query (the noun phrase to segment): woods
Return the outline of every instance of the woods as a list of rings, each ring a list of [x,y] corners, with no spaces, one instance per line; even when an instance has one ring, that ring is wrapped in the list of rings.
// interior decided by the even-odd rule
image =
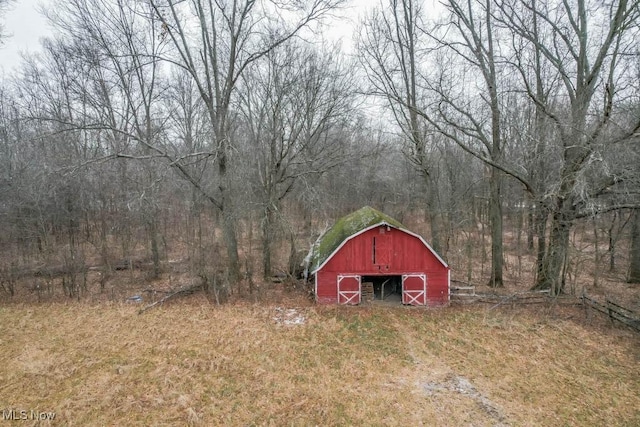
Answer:
[[[149,279],[160,277],[172,254],[183,253],[191,274],[205,279],[222,299],[234,292],[242,281],[295,270],[308,247],[334,219],[367,204],[425,227],[421,231],[461,278],[499,287],[505,283],[507,248],[517,240],[518,257],[531,256],[527,287],[550,290],[553,295],[572,291],[567,284],[582,255],[573,249],[576,229],[594,231],[596,271],[609,268],[624,270],[627,281],[640,282],[640,54],[637,46],[640,6],[638,1],[446,0],[439,9],[415,0],[383,0],[358,17],[353,50],[331,40],[330,33],[344,21],[350,2],[339,0],[281,1],[153,0],[63,0],[46,12],[55,34],[42,42],[42,54],[26,57],[21,67],[0,82],[0,269],[7,296],[14,278],[37,266],[61,266],[68,296],[79,297],[87,285],[87,268],[99,265],[103,288],[118,264],[142,258],[151,265]],[[482,260],[480,272],[471,260]]]

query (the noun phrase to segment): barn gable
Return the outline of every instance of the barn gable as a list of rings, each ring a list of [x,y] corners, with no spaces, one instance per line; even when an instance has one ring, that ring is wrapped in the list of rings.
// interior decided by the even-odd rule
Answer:
[[[371,229],[384,225],[395,228],[415,237],[420,240],[445,268],[449,268],[447,264],[430,246],[422,237],[406,229],[401,223],[385,214],[374,209],[368,206],[366,206],[340,219],[315,242],[310,251],[306,259],[306,271],[314,274],[324,266],[340,249],[349,240]]]

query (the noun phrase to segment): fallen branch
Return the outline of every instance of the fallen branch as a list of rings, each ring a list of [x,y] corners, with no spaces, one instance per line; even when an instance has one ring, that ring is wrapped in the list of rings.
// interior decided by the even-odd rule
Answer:
[[[196,285],[191,285],[180,288],[174,291],[169,293],[164,297],[157,301],[144,307],[139,310],[138,314],[141,314],[150,309],[158,305],[162,304],[166,301],[174,297],[179,296],[183,296],[190,295],[200,290],[204,289],[203,284],[194,284]]]
[[[148,289],[145,289],[141,292],[152,294],[162,293],[163,294],[170,294],[174,292],[175,291],[169,290],[159,290],[151,288],[146,288]]]

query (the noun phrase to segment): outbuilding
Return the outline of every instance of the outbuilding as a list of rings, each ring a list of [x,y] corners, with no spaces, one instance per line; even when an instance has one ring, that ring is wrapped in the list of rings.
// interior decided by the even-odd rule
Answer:
[[[370,207],[366,206],[340,219],[315,242],[306,259],[307,273],[313,276],[315,298],[318,303],[357,305],[367,299],[393,301],[407,305],[433,306],[449,304],[450,272],[449,266],[429,245],[421,236],[408,230],[398,221]]]

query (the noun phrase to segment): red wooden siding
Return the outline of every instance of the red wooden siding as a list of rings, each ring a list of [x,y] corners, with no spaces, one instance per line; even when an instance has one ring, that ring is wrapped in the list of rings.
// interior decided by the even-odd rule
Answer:
[[[449,279],[448,268],[447,271],[434,271],[427,276],[427,300],[429,305],[444,305],[449,303]]]
[[[322,267],[321,271],[350,272],[361,274],[371,274],[400,275],[408,272],[423,271],[427,269],[447,271],[440,262],[428,249],[419,238],[400,230],[389,227],[389,232],[384,225],[365,232],[347,241],[329,261]],[[378,248],[380,235],[387,237],[389,246],[388,252],[389,264],[373,263],[373,238],[376,237],[376,244]]]

